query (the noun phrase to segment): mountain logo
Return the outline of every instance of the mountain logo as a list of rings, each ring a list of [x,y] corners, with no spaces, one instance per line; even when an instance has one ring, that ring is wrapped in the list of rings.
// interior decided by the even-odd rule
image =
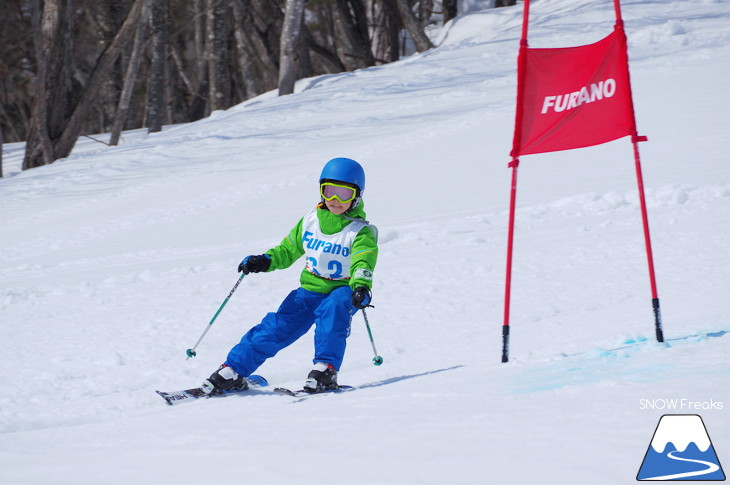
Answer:
[[[660,419],[636,478],[640,481],[695,480],[724,481],[726,478],[704,424],[700,415],[664,415]]]

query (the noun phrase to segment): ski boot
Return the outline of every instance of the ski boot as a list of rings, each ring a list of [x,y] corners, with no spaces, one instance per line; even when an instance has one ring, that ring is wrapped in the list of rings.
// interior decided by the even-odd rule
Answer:
[[[327,390],[339,389],[337,382],[337,372],[332,365],[318,361],[310,372],[304,385],[303,389],[308,392],[313,393],[321,392]]]
[[[201,389],[207,394],[216,394],[227,390],[240,389],[248,389],[248,382],[246,378],[240,375],[230,367],[224,364],[206,380],[201,384]]]

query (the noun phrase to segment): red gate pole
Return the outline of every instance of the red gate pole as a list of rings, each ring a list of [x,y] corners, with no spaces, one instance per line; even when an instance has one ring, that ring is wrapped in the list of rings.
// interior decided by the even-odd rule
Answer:
[[[646,205],[642,172],[638,147],[638,143],[642,141],[647,141],[647,137],[634,134],[632,139],[639,195],[647,256],[652,296],[652,305],[654,314],[656,338],[658,342],[664,342],[660,305],[658,294],[654,267],[653,256],[650,234],[647,209]]]
[[[631,136],[634,156],[643,227],[649,273],[652,296],[652,305],[654,314],[656,338],[658,342],[664,342],[660,305],[658,294],[654,267],[653,256],[646,203],[642,171],[639,152],[638,143],[647,141],[647,137],[638,135],[636,129],[635,115],[633,103],[633,94],[629,97],[631,105],[631,114],[633,121],[633,132]],[[616,17],[616,26],[625,37],[623,30],[623,20],[621,15],[620,0],[614,0],[614,4]],[[627,70],[628,68],[628,56],[627,58]]]
[[[530,0],[524,0],[522,31],[520,45],[520,52],[518,58],[518,77],[515,132],[514,137],[512,159],[508,166],[512,171],[510,195],[510,206],[505,287],[504,318],[502,330],[502,362],[506,363],[509,359],[510,306],[511,298],[512,261],[514,241],[514,230],[517,184],[517,175],[519,163],[518,152],[521,140],[521,126],[523,115],[523,100],[526,69],[526,59],[528,44],[527,40]]]
[[[508,230],[508,239],[505,287],[504,320],[502,331],[502,338],[503,342],[502,349],[502,362],[505,363],[509,360],[509,325],[511,292],[511,285],[512,263],[514,235],[514,227],[516,200],[517,178],[517,173],[520,160],[515,157],[508,165],[512,170],[512,177],[510,195],[510,208]]]

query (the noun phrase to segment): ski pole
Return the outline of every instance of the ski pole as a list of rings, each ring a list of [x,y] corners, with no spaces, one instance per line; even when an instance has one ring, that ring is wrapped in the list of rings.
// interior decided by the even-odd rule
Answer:
[[[241,275],[231,290],[226,298],[220,306],[208,325],[203,332],[198,340],[193,347],[186,350],[187,357],[186,360],[197,355],[195,350],[201,342],[218,316],[229,300],[237,288],[244,277],[246,273],[241,273]]]
[[[373,364],[377,366],[381,365],[383,363],[383,359],[378,353],[376,349],[373,337],[366,313],[364,308],[361,309],[363,315],[372,348],[374,353]]]

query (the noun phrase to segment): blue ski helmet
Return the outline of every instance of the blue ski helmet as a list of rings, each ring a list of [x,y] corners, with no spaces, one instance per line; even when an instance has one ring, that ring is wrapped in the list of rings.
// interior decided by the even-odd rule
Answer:
[[[325,180],[338,181],[353,185],[359,189],[358,194],[358,200],[361,196],[365,189],[365,175],[364,170],[360,164],[356,161],[348,158],[335,158],[326,163],[322,171],[320,177],[320,183]]]

